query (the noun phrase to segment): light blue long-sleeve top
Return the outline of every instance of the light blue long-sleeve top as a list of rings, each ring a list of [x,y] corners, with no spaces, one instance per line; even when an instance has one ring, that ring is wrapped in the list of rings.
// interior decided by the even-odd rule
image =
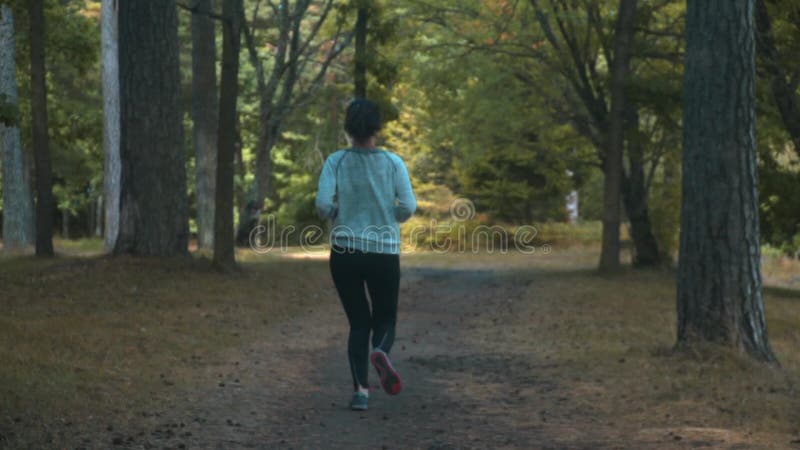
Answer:
[[[315,205],[320,218],[333,220],[331,243],[340,247],[374,253],[400,254],[399,224],[409,219],[416,209],[416,201],[407,169],[402,159],[394,153],[382,149],[351,148],[336,151],[326,159],[320,177]]]

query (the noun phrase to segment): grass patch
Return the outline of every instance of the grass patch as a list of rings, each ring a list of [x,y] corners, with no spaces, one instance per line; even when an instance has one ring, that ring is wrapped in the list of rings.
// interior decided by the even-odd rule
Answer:
[[[59,257],[44,260],[28,257],[0,259],[0,310],[5,311],[0,320],[0,432],[3,422],[18,421],[34,424],[52,424],[58,417],[81,423],[99,415],[105,420],[127,422],[144,411],[163,408],[177,392],[189,392],[207,381],[199,368],[222,362],[227,352],[257,340],[265,327],[279,323],[335,294],[318,283],[303,282],[310,278],[321,280],[328,275],[323,265],[300,260],[287,261],[269,257],[242,263],[242,272],[229,277],[215,273],[206,259],[183,258],[154,260],[124,257]]]
[[[699,430],[733,430],[741,440],[772,448],[785,448],[800,435],[800,303],[797,291],[766,289],[766,311],[771,344],[782,365],[780,369],[768,366],[723,348],[711,347],[696,348],[691,352],[674,352],[676,319],[674,271],[629,271],[613,277],[599,276],[593,270],[597,252],[577,251],[563,250],[545,258],[532,258],[528,263],[532,273],[527,290],[515,309],[510,323],[503,327],[488,327],[491,316],[480,319],[493,335],[475,335],[473,343],[489,350],[498,342],[553,365],[554,369],[544,369],[563,382],[571,393],[571,400],[578,410],[589,411],[608,427],[621,430],[622,435],[633,436],[643,430],[660,430],[686,436]]]

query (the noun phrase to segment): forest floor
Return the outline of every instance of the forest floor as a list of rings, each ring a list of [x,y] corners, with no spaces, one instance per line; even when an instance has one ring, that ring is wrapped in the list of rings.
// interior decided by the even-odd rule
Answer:
[[[612,277],[595,274],[596,248],[555,248],[550,255],[403,254],[399,325],[392,360],[405,379],[405,390],[394,398],[374,389],[367,412],[348,411],[351,383],[346,358],[347,324],[328,274],[326,255],[242,254],[242,272],[228,277],[214,273],[205,259],[149,260],[67,255],[43,262],[28,257],[0,260],[0,448],[210,448],[565,449],[800,448],[800,291],[793,289],[799,271],[794,263],[765,264],[765,278],[784,288],[767,290],[767,310],[771,343],[783,367],[769,367],[711,348],[676,354],[671,349],[675,336],[674,272],[628,270]]]

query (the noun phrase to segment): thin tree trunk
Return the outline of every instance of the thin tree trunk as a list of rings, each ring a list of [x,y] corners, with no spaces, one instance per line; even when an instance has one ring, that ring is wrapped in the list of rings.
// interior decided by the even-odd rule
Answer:
[[[271,151],[276,143],[279,130],[278,124],[262,113],[260,120],[260,124],[267,124],[259,129],[257,148],[256,167],[254,180],[247,197],[247,201],[240,207],[239,222],[236,233],[236,246],[249,246],[249,236],[253,228],[258,225],[261,212],[264,207],[264,203],[271,193],[271,180],[273,167]],[[261,111],[269,112],[268,106],[262,105]]]
[[[0,151],[2,155],[3,228],[3,247],[6,252],[22,251],[34,243],[34,216],[31,190],[26,175],[26,161],[21,144],[20,131],[17,125],[6,126],[0,121]],[[4,3],[0,8],[0,100],[14,107],[18,106],[18,94],[16,77],[14,23],[12,10]]]
[[[234,174],[239,176],[243,179],[245,179],[247,172],[243,158],[242,149],[241,126],[241,119],[237,110],[236,143],[234,149]],[[234,186],[234,208],[242,209],[247,202],[248,198],[248,193],[246,188],[241,184]]]
[[[90,199],[87,205],[88,206],[87,225],[87,235],[92,236],[97,225],[95,222],[96,215],[95,213],[95,209],[97,205],[94,199]]]
[[[639,116],[636,107],[629,104],[627,126],[628,130],[627,151],[629,166],[629,174],[623,177],[621,188],[623,202],[630,224],[631,238],[634,246],[633,263],[634,267],[650,267],[658,265],[661,259],[657,241],[652,231],[649,214],[647,198],[648,194],[646,187],[642,144],[639,129]]]
[[[192,86],[195,162],[198,238],[198,247],[203,248],[213,248],[214,228],[214,213],[216,174],[218,111],[216,67],[215,21],[209,14],[213,9],[213,0],[199,0],[192,15]]]
[[[355,29],[355,59],[354,75],[355,85],[354,87],[355,97],[366,98],[367,92],[367,80],[366,76],[367,62],[367,51],[366,42],[368,15],[367,0],[358,0],[357,19]]]
[[[118,0],[103,0],[101,18],[101,49],[103,93],[103,140],[104,162],[104,186],[105,206],[104,247],[106,251],[112,251],[115,246],[119,231],[120,201],[120,122],[118,40]]]
[[[163,256],[187,254],[188,226],[185,164],[178,50],[178,20],[175,1],[171,0],[151,0],[146,2],[126,1],[119,3],[119,30],[120,115],[121,133],[120,145],[121,177],[120,206],[120,227],[114,253],[128,253],[147,256]]]
[[[796,92],[796,88],[791,85],[787,78],[787,72],[780,62],[778,52],[772,34],[772,26],[768,11],[764,0],[756,0],[756,19],[758,32],[757,37],[757,51],[765,69],[770,78],[770,87],[785,128],[789,134],[796,152],[800,157],[800,109]]]
[[[102,195],[97,197],[95,211],[95,221],[94,236],[99,238],[103,236],[103,213],[104,199]]]
[[[62,239],[70,239],[70,223],[69,225],[70,215],[69,210],[65,208],[61,210],[62,216]]]
[[[217,167],[214,250],[213,263],[219,270],[229,270],[235,267],[233,212],[233,188],[234,160],[236,137],[236,108],[238,93],[239,56],[241,29],[240,22],[241,0],[223,0],[223,46],[219,104],[218,162]]]
[[[685,75],[684,80],[683,133],[684,143],[680,249],[677,285],[678,328],[678,346],[686,346],[702,340],[734,347],[764,361],[775,361],[768,341],[763,304],[760,255],[755,126],[755,43],[754,0],[714,1],[689,0],[687,6]]]
[[[257,139],[256,160],[256,164],[255,175],[250,196],[250,200],[258,204],[261,209],[261,204],[268,196],[271,188],[272,162],[271,150],[275,143],[274,134],[274,123],[272,111],[271,99],[266,98],[262,95],[259,108],[259,127]]]
[[[620,205],[620,193],[623,171],[624,117],[630,53],[633,37],[637,0],[621,0],[615,34],[614,51],[614,59],[611,72],[611,108],[609,116],[609,129],[606,151],[604,157],[604,185],[602,247],[599,268],[603,271],[614,271],[620,268],[620,239],[619,234],[621,210]]]
[[[30,0],[29,5],[30,36],[31,110],[32,114],[33,144],[35,159],[36,187],[36,256],[53,256],[53,213],[52,174],[49,146],[47,107],[46,74],[44,40],[45,26],[44,21],[43,0]]]

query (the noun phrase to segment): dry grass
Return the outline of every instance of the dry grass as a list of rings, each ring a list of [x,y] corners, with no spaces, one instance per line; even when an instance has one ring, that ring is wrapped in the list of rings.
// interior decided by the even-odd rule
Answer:
[[[611,442],[625,443],[636,437],[645,442],[668,436],[700,443],[726,442],[747,444],[744,448],[792,448],[800,443],[800,292],[767,290],[766,307],[771,342],[783,368],[768,367],[721,348],[696,348],[690,354],[673,352],[676,322],[674,276],[673,272],[632,270],[615,277],[600,276],[593,271],[596,251],[557,250],[551,257],[530,259],[529,263],[535,270],[523,299],[515,305],[512,323],[492,331],[492,337],[476,335],[474,344],[488,349],[498,341],[520,353],[545,360],[554,367],[541,369],[570,387],[572,405],[598,419],[598,423],[585,423],[585,428],[602,428]]]
[[[226,351],[257,339],[264,328],[312,308],[319,300],[320,283],[304,283],[308,278],[323,280],[326,272],[322,266],[301,261],[287,261],[269,257],[244,263],[242,273],[223,277],[212,270],[207,260],[187,258],[164,260],[94,257],[88,258],[60,257],[50,260],[18,257],[0,259],[0,308],[4,313],[0,319],[0,445],[2,448],[3,428],[12,423],[29,424],[35,434],[45,427],[72,422],[75,427],[97,419],[124,424],[149,410],[163,408],[183,393],[191,391],[207,374],[205,369],[220,363]]]

